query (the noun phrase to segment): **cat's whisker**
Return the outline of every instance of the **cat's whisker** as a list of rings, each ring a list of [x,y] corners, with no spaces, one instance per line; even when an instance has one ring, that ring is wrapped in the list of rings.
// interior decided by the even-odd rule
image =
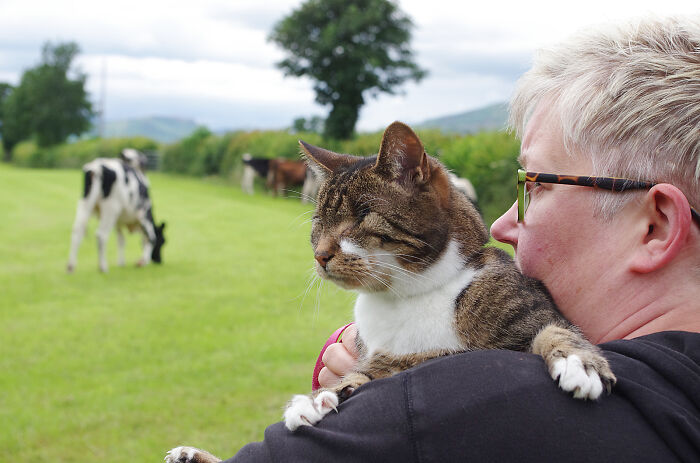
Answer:
[[[310,224],[312,223],[312,219],[308,219],[301,222],[297,225],[297,229],[298,228],[305,225]]]
[[[420,282],[420,279],[415,278],[409,273],[397,273],[389,271],[391,270],[396,270],[389,267],[385,267],[379,266],[380,269],[390,270],[387,272],[383,272],[375,267],[374,272],[383,275],[391,277],[399,281],[407,283],[414,282]]]
[[[394,264],[383,262],[381,263],[385,268],[389,268],[397,271],[405,275],[413,277],[415,279],[421,279],[433,282],[432,279],[420,273],[417,273]]]
[[[364,274],[372,278],[378,282],[393,294],[397,297],[401,297],[401,295],[392,285],[380,278],[378,276],[371,272],[365,272]]]
[[[299,308],[301,308],[307,296],[310,292],[313,286],[316,286],[316,296],[314,302],[313,318],[315,322],[320,314],[320,291],[324,281],[317,273],[314,267],[311,267],[309,278],[307,280],[308,283],[303,295],[303,298]]]
[[[403,267],[379,260],[371,260],[372,264],[376,267],[386,269],[393,270],[397,272],[402,275],[413,277],[414,279],[427,278],[422,275],[403,268]]]
[[[305,289],[301,295],[296,297],[301,299],[299,307],[299,310],[302,311],[304,303],[308,294],[315,283],[320,279],[315,271],[315,267],[312,267],[309,276],[306,281],[306,285]]]
[[[375,253],[371,256],[390,256],[402,259],[410,263],[422,263],[428,266],[434,263],[433,262],[419,257],[406,254],[397,254],[388,252],[386,253]]]
[[[300,194],[298,191],[291,189],[282,189],[281,191],[285,193],[287,196],[285,197],[290,197],[299,199],[300,198]]]
[[[381,272],[376,272],[362,269],[364,270],[360,270],[360,275],[366,276],[378,282],[383,286],[389,290],[393,292],[393,289],[390,284],[386,281],[380,278],[377,274],[381,275],[392,276],[388,274],[384,274]],[[395,294],[398,296],[398,294],[394,293]]]
[[[322,278],[318,277],[314,280],[318,282],[316,293],[315,309],[315,313],[321,314],[320,313],[320,297],[323,286],[325,282]]]
[[[323,280],[316,274],[314,277],[314,284],[316,284],[317,288],[316,298],[315,298],[313,315],[314,313],[314,321],[317,321],[320,315],[320,288],[323,284]]]
[[[427,265],[432,265],[434,262],[434,260],[430,260],[407,254],[393,254],[398,258],[402,258],[405,260],[411,262],[409,263],[414,263],[418,262],[423,263]]]
[[[316,204],[317,204],[316,198],[310,196],[310,195],[290,189],[285,189],[283,190],[287,195],[287,197],[291,198],[300,199],[304,199],[311,203]]]
[[[375,269],[374,272],[376,274],[386,276],[392,278],[392,287],[397,284],[401,284],[409,286],[414,286],[423,282],[412,278],[408,275],[403,275],[394,273],[382,272]]]
[[[314,213],[314,209],[310,209],[312,210],[305,211],[298,215],[293,219],[288,223],[290,223],[290,227],[301,218],[303,217]],[[311,222],[311,219],[307,219],[309,220],[304,220],[300,222],[297,226],[297,228]]]
[[[426,281],[432,283],[437,283],[430,278],[423,275],[406,269],[400,266],[382,261],[378,260],[373,262],[381,268],[393,270],[397,271],[401,275],[409,277],[415,281]]]
[[[310,195],[302,193],[300,197],[301,199],[305,199],[307,202],[313,204],[315,207],[317,204],[317,198]]]
[[[412,276],[408,274],[403,275],[390,272],[383,272],[376,268],[372,270],[373,276],[379,275],[389,277],[392,279],[402,283],[408,284],[412,284],[421,283],[421,281],[414,278],[410,278]],[[392,291],[395,295],[400,296],[393,286],[388,283],[384,285],[388,288],[391,286]],[[408,276],[409,278],[404,278]]]

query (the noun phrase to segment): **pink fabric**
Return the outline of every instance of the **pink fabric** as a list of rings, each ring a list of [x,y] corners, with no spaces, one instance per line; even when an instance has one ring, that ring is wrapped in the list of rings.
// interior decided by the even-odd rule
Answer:
[[[336,343],[346,329],[350,326],[354,324],[354,322],[351,322],[340,328],[335,331],[328,339],[322,349],[317,359],[313,373],[312,380],[312,391],[318,390],[321,386],[318,380],[319,372],[320,374],[321,369],[325,366],[322,360],[323,355],[326,350],[331,344]]]

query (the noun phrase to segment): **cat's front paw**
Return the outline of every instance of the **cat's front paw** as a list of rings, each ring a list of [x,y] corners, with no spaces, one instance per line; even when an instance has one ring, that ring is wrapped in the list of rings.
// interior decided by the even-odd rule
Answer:
[[[306,395],[295,395],[289,403],[284,414],[285,426],[291,431],[295,431],[298,427],[307,425],[312,426],[319,422],[322,418],[332,410],[337,411],[337,406],[339,402],[338,396],[334,393],[330,391],[322,391],[314,397]]]
[[[164,459],[166,463],[217,463],[221,461],[220,459],[205,451],[192,447],[180,446],[168,451]]]
[[[557,358],[550,366],[550,373],[552,378],[558,381],[560,387],[567,392],[572,392],[574,397],[580,399],[590,399],[595,400],[600,396],[604,389],[609,393],[616,379],[605,360],[596,362],[584,362],[577,354],[573,354],[566,357]]]

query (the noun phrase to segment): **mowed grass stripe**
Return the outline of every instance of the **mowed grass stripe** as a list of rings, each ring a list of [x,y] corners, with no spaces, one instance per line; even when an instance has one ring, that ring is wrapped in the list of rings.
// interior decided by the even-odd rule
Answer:
[[[150,174],[156,221],[167,221],[163,266],[133,267],[140,254],[140,238],[127,234],[127,267],[116,267],[116,238],[112,234],[108,248],[109,274],[98,274],[93,220],[79,253],[78,267],[74,275],[65,274],[71,227],[82,186],[81,171],[25,170],[0,164],[0,369],[0,444],[6,461],[86,462],[161,461],[164,452],[174,445],[189,444],[205,447],[226,458],[247,442],[262,439],[265,426],[280,419],[283,405],[293,393],[308,391],[315,356],[330,332],[351,317],[352,295],[325,284],[319,291],[315,285],[303,299],[311,273],[312,255],[308,241],[310,208],[296,201],[245,195],[237,188],[218,183],[154,173]]]

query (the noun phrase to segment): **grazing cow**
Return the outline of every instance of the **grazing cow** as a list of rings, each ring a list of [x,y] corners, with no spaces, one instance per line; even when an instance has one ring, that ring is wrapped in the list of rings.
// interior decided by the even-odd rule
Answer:
[[[88,220],[92,214],[99,215],[99,225],[96,233],[98,246],[99,270],[107,272],[107,262],[105,256],[105,245],[112,228],[116,227],[118,240],[118,264],[124,266],[124,236],[121,227],[126,227],[131,233],[138,229],[143,235],[143,255],[136,265],[143,266],[151,261],[161,263],[161,248],[165,242],[163,232],[165,223],[156,226],[153,217],[151,202],[148,191],[149,183],[143,172],[145,157],[136,150],[126,149],[120,155],[120,159],[99,158],[84,165],[84,196],[79,200],[72,232],[71,246],[67,269],[69,273],[75,270],[77,259],[77,250],[84,236]]]
[[[269,168],[269,159],[265,158],[253,158],[249,153],[245,153],[242,157],[244,168],[241,184],[242,190],[247,193],[252,195],[254,191],[253,185],[255,176],[258,175],[263,178],[267,179]]]
[[[307,168],[305,162],[300,160],[290,160],[278,158],[270,160],[269,165],[269,169],[267,179],[267,187],[272,191],[273,195],[281,194],[286,196],[286,191],[293,186],[300,186],[304,184],[306,177],[306,172]]]

